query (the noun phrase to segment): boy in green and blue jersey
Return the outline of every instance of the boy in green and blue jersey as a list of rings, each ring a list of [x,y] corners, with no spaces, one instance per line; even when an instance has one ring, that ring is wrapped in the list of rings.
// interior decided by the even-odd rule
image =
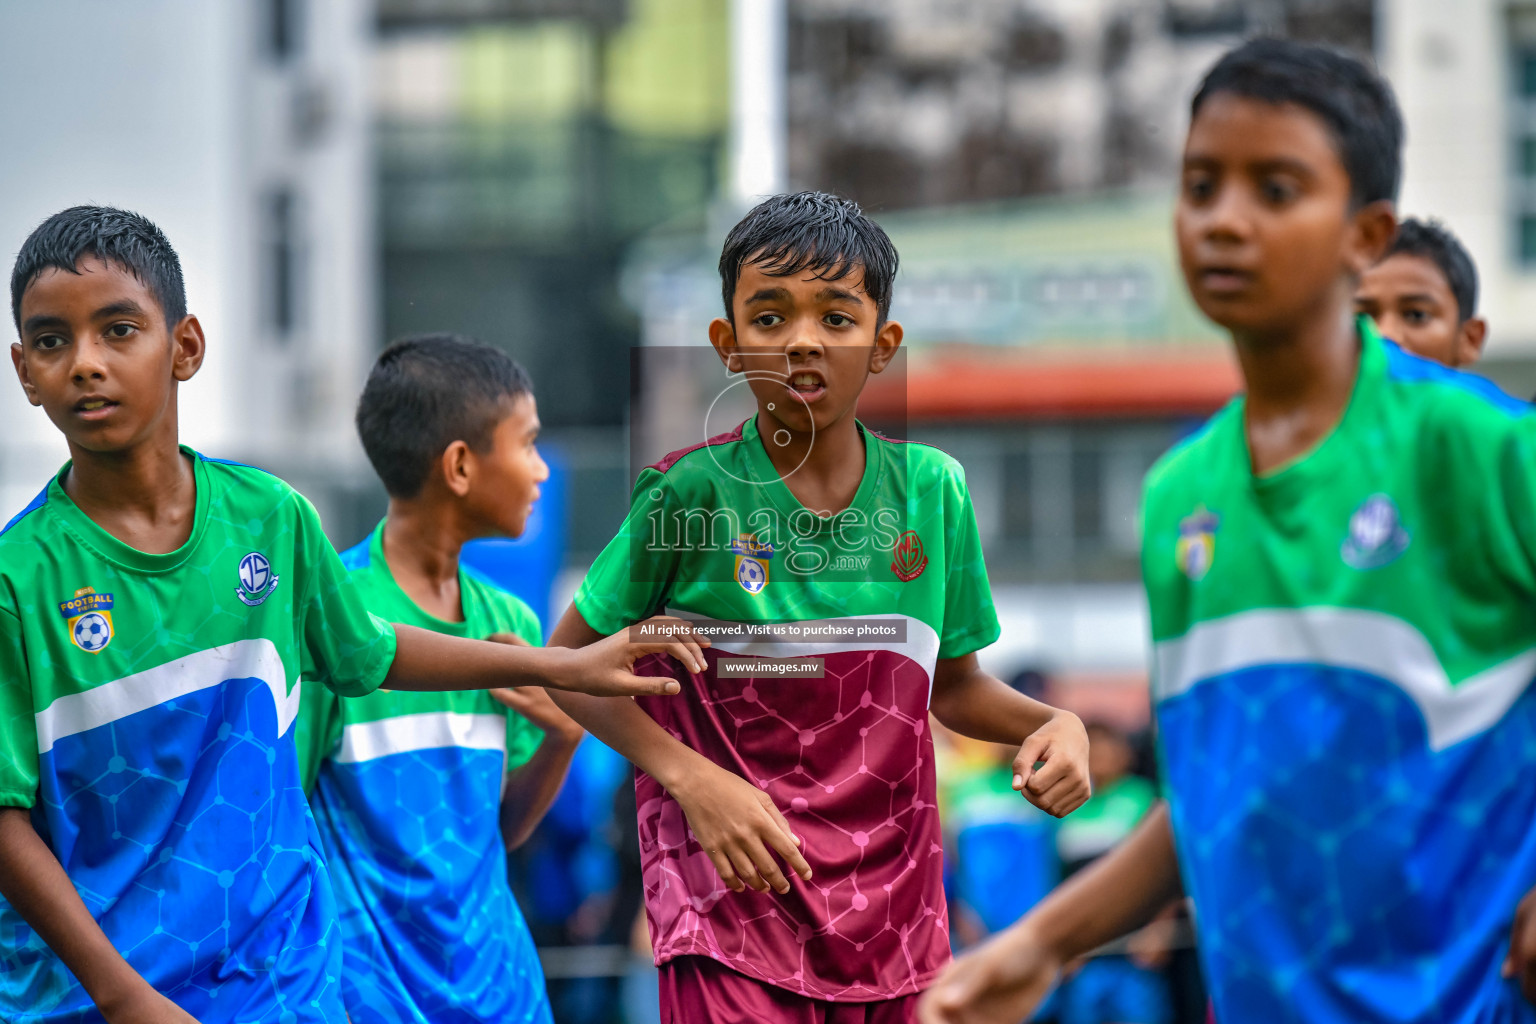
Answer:
[[[991,946],[955,965],[924,1006],[926,1021],[1017,1021],[1063,963],[1144,922],[1181,889],[1193,899],[1201,954],[1218,1021],[1487,1024],[1536,1021],[1536,921],[1530,911],[1536,864],[1536,430],[1530,408],[1483,381],[1406,353],[1352,312],[1355,283],[1393,241],[1402,126],[1389,86],[1356,60],[1322,48],[1260,39],[1229,53],[1210,73],[1194,99],[1175,225],[1183,269],[1197,305],[1231,333],[1247,391],[1152,469],[1144,497],[1143,562],[1154,644],[1153,687],[1168,808],[1155,810],[1126,843],[1072,880]]]
[[[534,1024],[551,1020],[539,959],[508,882],[506,851],[526,839],[559,790],[582,732],[539,688],[434,693],[382,692],[351,698],[314,686],[306,687],[297,731],[301,765],[337,898],[343,947],[342,996],[352,1024],[504,1022]],[[536,448],[539,418],[528,376],[501,351],[463,338],[441,335],[405,339],[380,355],[359,402],[356,420],[363,446],[390,495],[389,512],[367,539],[340,555],[369,610],[383,618],[451,635],[540,643],[539,619],[523,601],[459,564],[461,546],[477,536],[520,536],[548,471]]]
[[[178,259],[160,230],[140,216],[106,208],[79,206],[49,218],[22,246],[12,276],[12,312],[21,339],[11,352],[24,392],[66,436],[72,460],[0,534],[0,1019],[19,1022],[343,1022],[335,903],[300,782],[293,735],[303,675],[344,694],[548,684],[612,695],[666,691],[628,669],[657,645],[611,637],[589,653],[519,649],[390,624],[369,613],[306,500],[268,473],[200,456],[177,444],[177,390],[200,366],[205,349],[201,325],[188,313]],[[701,657],[685,640],[664,648],[687,662]]]

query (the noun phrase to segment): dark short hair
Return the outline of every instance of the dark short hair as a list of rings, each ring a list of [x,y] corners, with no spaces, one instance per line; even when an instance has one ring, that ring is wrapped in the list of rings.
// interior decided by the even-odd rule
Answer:
[[[1277,38],[1259,38],[1248,41],[1224,55],[1206,75],[1191,102],[1191,120],[1208,100],[1219,94],[1231,94],[1272,104],[1296,104],[1320,118],[1329,130],[1351,184],[1351,199],[1357,208],[1371,202],[1396,199],[1401,176],[1401,155],[1404,133],[1403,121],[1390,85],[1359,57],[1324,46]]]
[[[75,206],[50,216],[29,235],[17,255],[11,278],[12,320],[20,330],[20,309],[24,292],[42,271],[53,268],[77,274],[81,259],[92,256],[128,271],[152,293],[159,304],[168,327],[177,324],[187,313],[184,282],[179,258],[163,232],[155,224],[137,213],[101,206]]]
[[[507,414],[511,401],[533,391],[527,372],[501,350],[464,336],[441,333],[407,337],[389,346],[377,359],[359,399],[355,420],[360,440],[375,470],[391,497],[410,498],[421,492],[435,462],[452,442],[462,440],[477,452],[489,451],[494,431]]]
[[[808,271],[826,280],[838,280],[861,270],[864,289],[877,306],[877,324],[883,324],[888,317],[899,257],[887,233],[865,215],[856,202],[824,192],[807,191],[770,197],[749,211],[727,235],[719,263],[726,317],[733,319],[733,299],[743,266],[752,262],[773,276],[793,276]]]
[[[1478,283],[1476,267],[1469,254],[1456,237],[1438,221],[1409,218],[1399,223],[1397,235],[1382,260],[1397,255],[1409,255],[1430,260],[1442,273],[1457,303],[1459,320],[1465,322],[1476,314]]]

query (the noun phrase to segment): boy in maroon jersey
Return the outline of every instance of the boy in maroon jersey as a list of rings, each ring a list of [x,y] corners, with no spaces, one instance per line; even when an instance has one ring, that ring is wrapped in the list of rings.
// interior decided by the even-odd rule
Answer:
[[[626,526],[596,561],[550,643],[578,647],[661,608],[717,623],[705,673],[685,677],[657,659],[652,670],[678,676],[684,693],[668,701],[559,700],[571,716],[635,763],[648,918],[661,977],[664,1021],[898,1022],[913,1019],[916,997],[950,958],[929,713],[962,734],[1018,746],[1013,787],[1056,816],[1070,812],[1088,797],[1087,736],[1076,717],[1027,698],[980,669],[976,656],[999,632],[962,468],[938,449],[886,439],[858,423],[854,412],[865,381],[888,366],[903,333],[887,316],[898,257],[887,236],[851,202],[818,192],[767,199],[731,230],[720,263],[726,316],[711,323],[711,340],[726,370],[747,376],[759,412],[733,431],[672,455],[640,473]]]

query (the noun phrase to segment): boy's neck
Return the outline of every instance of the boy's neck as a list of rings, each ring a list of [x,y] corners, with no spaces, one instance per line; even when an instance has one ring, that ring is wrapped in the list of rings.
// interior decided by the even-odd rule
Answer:
[[[1352,309],[1347,301],[1329,301],[1313,315],[1282,331],[1232,334],[1245,383],[1244,424],[1253,473],[1266,474],[1308,453],[1338,425],[1351,398],[1358,370],[1360,347]]]
[[[397,584],[424,612],[446,621],[458,622],[464,619],[459,582],[459,558],[463,545],[474,537],[452,506],[427,497],[412,499],[391,498],[383,531],[382,543],[387,567]]]
[[[187,542],[195,528],[196,488],[193,463],[178,447],[173,419],[165,435],[115,452],[94,452],[70,443],[71,466],[62,483],[65,492],[82,512],[110,535],[145,554],[172,553]]]
[[[771,417],[761,410],[758,414],[759,438],[773,466],[796,499],[804,506],[822,515],[833,515],[849,507],[862,481],[866,458],[864,446],[855,415],[851,412],[814,434],[791,432],[788,444],[778,445],[772,435],[779,429]]]

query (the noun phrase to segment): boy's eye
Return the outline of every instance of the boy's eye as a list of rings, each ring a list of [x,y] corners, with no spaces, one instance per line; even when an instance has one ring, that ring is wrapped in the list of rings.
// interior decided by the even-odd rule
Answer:
[[[1260,186],[1260,192],[1265,202],[1274,205],[1280,205],[1291,201],[1296,196],[1296,189],[1289,183],[1275,179],[1265,179]]]
[[[135,331],[134,325],[127,323],[115,323],[108,328],[106,332],[109,337],[121,339],[127,337]]]
[[[1200,175],[1187,177],[1185,181],[1185,193],[1191,201],[1199,202],[1208,199],[1214,194],[1214,181],[1208,176]]]
[[[753,318],[752,323],[756,326],[766,328],[776,326],[783,321],[783,317],[775,313],[763,313]]]
[[[824,318],[824,322],[830,326],[838,328],[852,326],[854,322],[851,318],[841,313],[830,313]]]
[[[50,351],[61,347],[65,344],[65,340],[62,336],[49,334],[41,336],[34,339],[33,344],[34,349],[45,351]]]
[[[1405,322],[1414,325],[1421,325],[1428,322],[1429,318],[1429,314],[1424,310],[1411,308],[1404,311],[1402,315]]]

